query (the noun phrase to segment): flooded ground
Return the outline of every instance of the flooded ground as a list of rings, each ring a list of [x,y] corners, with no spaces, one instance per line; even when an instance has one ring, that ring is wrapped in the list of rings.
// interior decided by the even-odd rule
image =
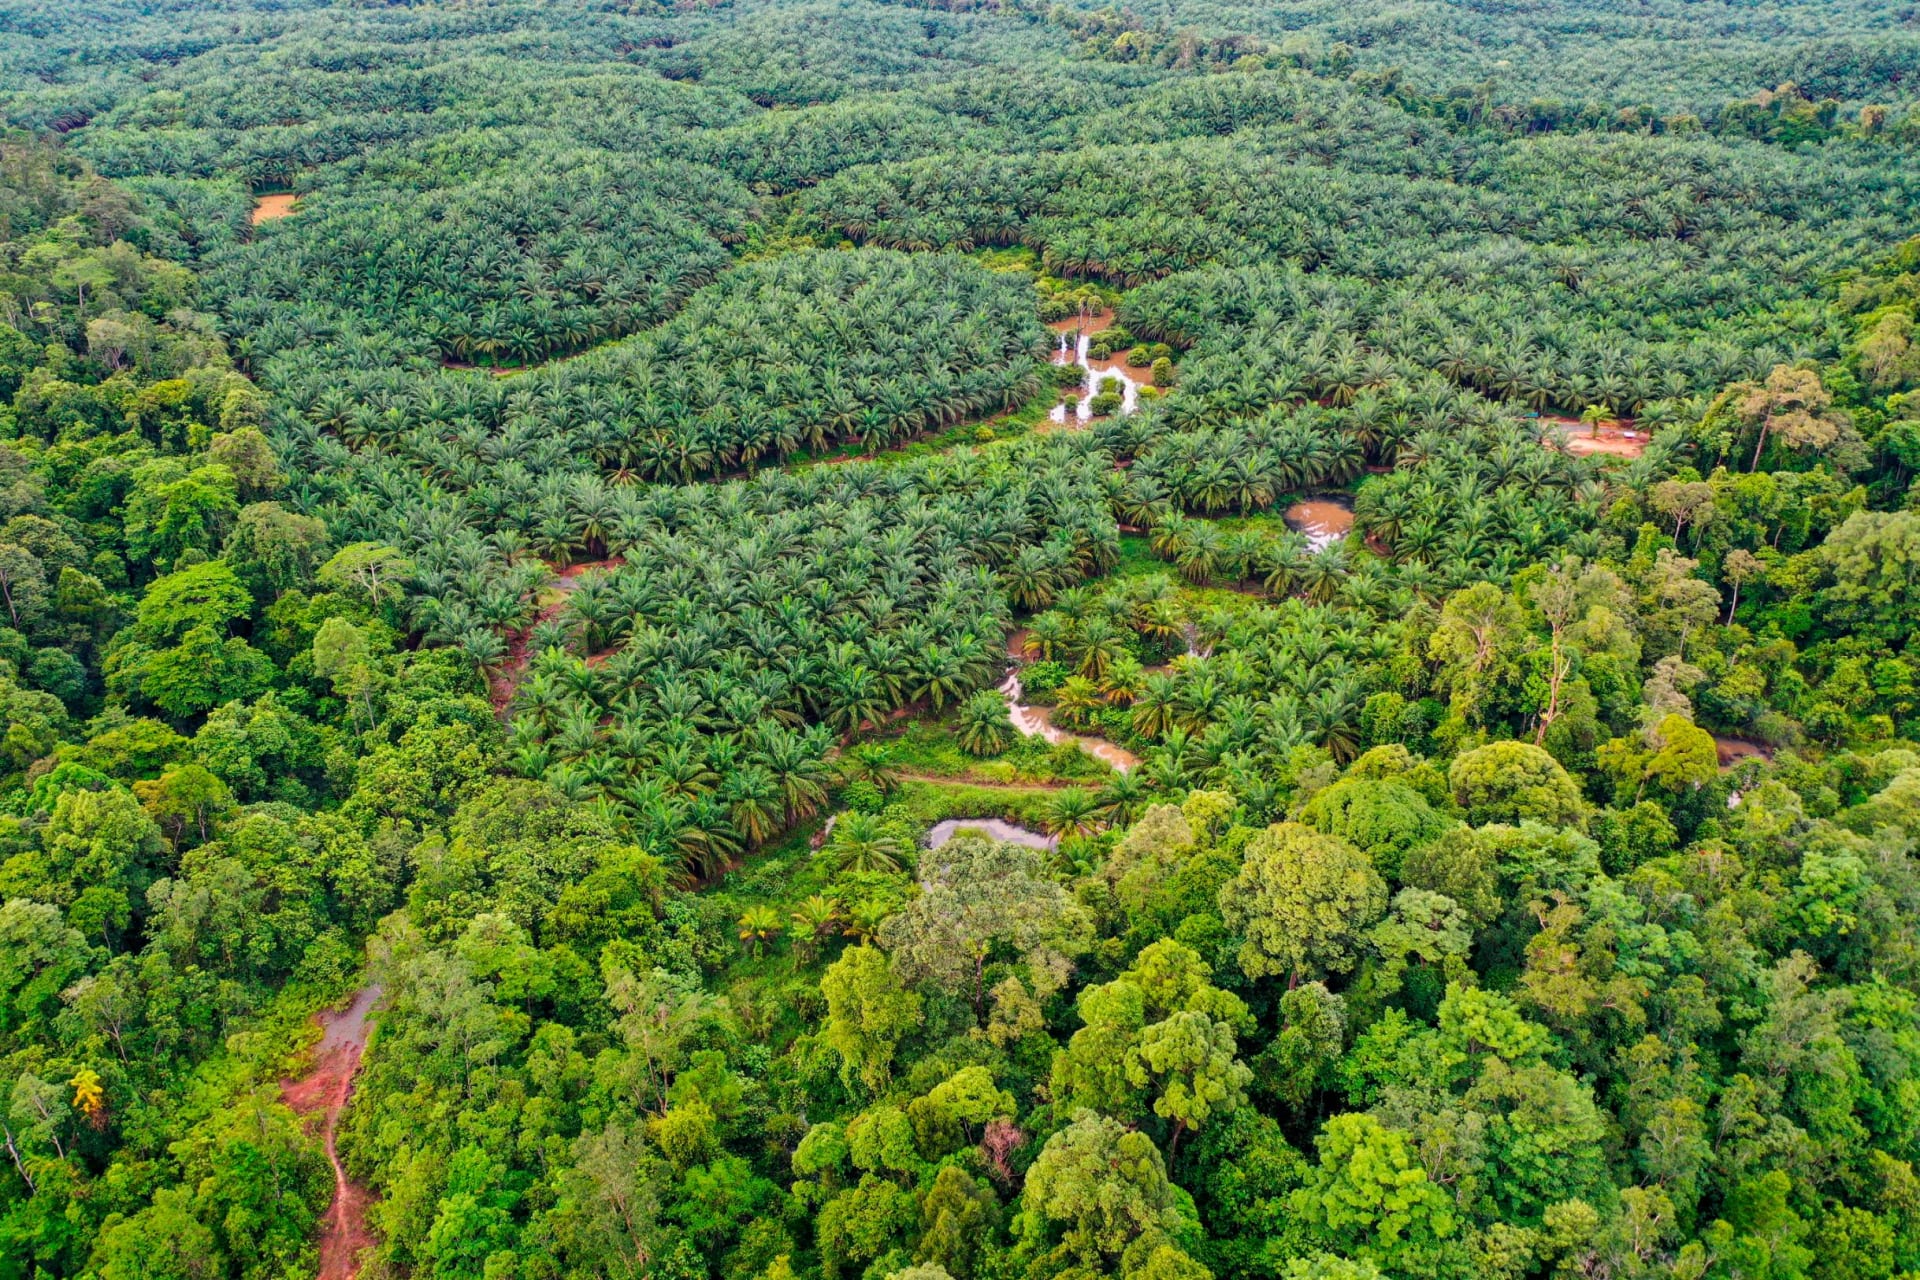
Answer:
[[[1141,763],[1136,755],[1102,738],[1076,735],[1053,725],[1048,708],[1027,705],[1022,702],[1023,693],[1017,670],[1010,672],[1000,688],[1008,703],[1010,717],[1016,730],[1026,736],[1039,737],[1051,743],[1075,743],[1088,753],[1124,773]]]
[[[1122,400],[1119,413],[1130,414],[1138,410],[1140,387],[1153,385],[1150,370],[1128,368],[1121,357],[1099,360],[1090,359],[1091,334],[1111,326],[1113,317],[1110,311],[1098,315],[1056,323],[1050,326],[1059,334],[1053,364],[1062,366],[1076,364],[1085,371],[1078,402],[1073,411],[1075,420],[1083,424],[1092,418],[1091,402],[1103,381],[1113,377],[1121,383]],[[1054,406],[1049,415],[1050,422],[1061,426],[1068,421],[1068,407],[1063,403]]]
[[[290,193],[261,195],[257,197],[255,205],[250,214],[250,223],[256,226],[265,222],[287,217],[296,211],[297,196]]]
[[[1040,833],[997,818],[958,818],[939,822],[930,829],[927,840],[928,848],[936,850],[957,834],[965,832],[978,832],[999,840],[1020,844],[1037,849],[1050,851],[1058,846],[1058,838]]]
[[[1344,501],[1329,499],[1313,499],[1295,503],[1284,510],[1283,519],[1288,527],[1303,534],[1312,550],[1317,553],[1344,539],[1352,529],[1354,518],[1352,508]]]

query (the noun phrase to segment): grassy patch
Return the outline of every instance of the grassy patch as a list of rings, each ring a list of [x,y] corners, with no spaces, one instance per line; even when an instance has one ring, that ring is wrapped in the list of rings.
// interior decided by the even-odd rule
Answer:
[[[896,798],[917,820],[930,824],[953,818],[1000,818],[1024,826],[1040,829],[1054,792],[1046,788],[1007,787],[913,780],[902,783]]]
[[[1120,538],[1120,558],[1106,578],[1113,580],[1151,576],[1157,574],[1174,574],[1174,567],[1151,552],[1148,536],[1123,533]]]
[[[1053,744],[1036,737],[1019,736],[999,755],[983,759],[963,751],[947,723],[921,720],[913,722],[888,743],[897,767],[911,774],[933,775],[942,779],[1001,786],[1028,783],[1081,783],[1097,786],[1111,776],[1112,769],[1073,743]]]

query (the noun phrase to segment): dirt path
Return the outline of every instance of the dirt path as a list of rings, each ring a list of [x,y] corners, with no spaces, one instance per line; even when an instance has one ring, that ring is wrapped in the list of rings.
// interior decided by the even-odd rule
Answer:
[[[339,1116],[350,1097],[368,1037],[368,1016],[381,994],[380,986],[370,985],[355,993],[346,1010],[316,1015],[324,1033],[314,1052],[313,1067],[304,1078],[281,1081],[283,1099],[299,1116],[322,1115],[324,1149],[336,1177],[335,1194],[322,1227],[318,1280],[353,1280],[359,1269],[359,1253],[376,1242],[365,1220],[370,1191],[349,1179],[337,1154],[336,1133]]]
[[[504,716],[531,659],[527,644],[533,625],[557,616],[579,584],[579,576],[591,570],[609,570],[621,567],[625,562],[620,556],[601,560],[579,562],[557,572],[541,595],[539,611],[527,628],[514,634],[509,643],[507,658],[490,680],[491,701],[497,714]]]

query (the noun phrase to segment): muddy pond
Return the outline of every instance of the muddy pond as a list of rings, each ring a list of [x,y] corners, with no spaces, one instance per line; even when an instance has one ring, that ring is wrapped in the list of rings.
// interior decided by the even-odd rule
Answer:
[[[1350,503],[1343,499],[1323,499],[1295,502],[1284,511],[1283,518],[1288,527],[1304,535],[1311,549],[1317,553],[1344,539],[1352,529],[1354,517]]]
[[[979,832],[997,840],[1021,844],[1032,848],[1050,851],[1058,846],[1058,838],[1040,833],[997,818],[959,818],[940,821],[929,830],[926,846],[930,849],[937,849],[961,832]]]

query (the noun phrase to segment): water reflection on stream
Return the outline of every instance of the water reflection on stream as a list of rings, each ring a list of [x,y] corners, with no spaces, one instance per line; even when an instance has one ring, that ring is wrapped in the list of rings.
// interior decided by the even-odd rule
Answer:
[[[1018,732],[1026,736],[1038,736],[1051,743],[1076,743],[1089,754],[1105,762],[1120,772],[1126,772],[1140,763],[1139,757],[1119,746],[1100,738],[1072,734],[1052,724],[1048,709],[1022,704],[1023,691],[1016,668],[1009,673],[1000,690],[1007,699],[1011,721]]]

